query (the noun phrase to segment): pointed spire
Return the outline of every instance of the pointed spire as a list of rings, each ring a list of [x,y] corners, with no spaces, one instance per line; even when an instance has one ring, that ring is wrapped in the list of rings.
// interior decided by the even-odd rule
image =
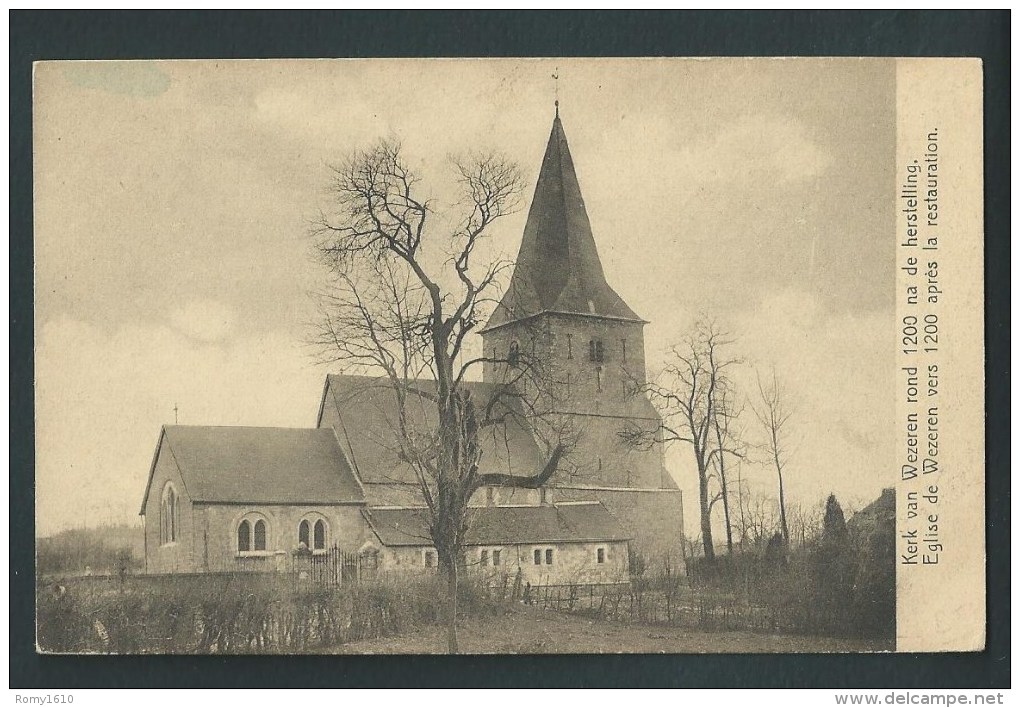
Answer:
[[[606,282],[560,117],[557,99],[555,116],[530,209],[515,269],[508,288],[486,327],[490,328],[545,311],[554,311],[642,321]]]

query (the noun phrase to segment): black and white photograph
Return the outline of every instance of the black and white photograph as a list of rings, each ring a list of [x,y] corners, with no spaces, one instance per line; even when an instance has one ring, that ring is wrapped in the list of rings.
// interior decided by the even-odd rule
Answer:
[[[945,96],[967,96],[981,64],[907,65],[893,58],[414,59],[42,61],[34,69],[36,650],[45,654],[567,654],[843,653],[982,649],[984,634],[983,452],[981,391],[959,383],[981,373],[980,90],[952,116],[910,106],[909,82],[943,71]],[[916,612],[938,590],[951,609]],[[957,159],[975,139],[975,161]]]

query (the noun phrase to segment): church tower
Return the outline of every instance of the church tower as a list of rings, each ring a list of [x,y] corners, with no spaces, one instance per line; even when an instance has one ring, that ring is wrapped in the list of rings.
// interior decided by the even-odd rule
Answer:
[[[663,465],[661,445],[642,451],[627,446],[618,433],[634,426],[656,429],[661,419],[640,389],[646,378],[643,333],[645,322],[623,300],[606,280],[562,123],[557,108],[514,270],[507,290],[482,332],[484,355],[489,361],[484,370],[484,380],[497,383],[513,378],[513,363],[526,357],[535,363],[549,393],[542,408],[570,419],[572,428],[580,432],[567,474],[559,471],[552,481],[557,500],[583,490],[634,488],[649,489],[676,488]]]

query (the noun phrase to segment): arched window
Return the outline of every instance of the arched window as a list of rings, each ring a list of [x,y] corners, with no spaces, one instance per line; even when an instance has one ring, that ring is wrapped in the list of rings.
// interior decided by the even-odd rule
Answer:
[[[260,513],[253,512],[246,514],[237,524],[237,551],[242,554],[247,553],[253,554],[267,551],[268,545],[268,522]]]
[[[326,544],[326,530],[325,523],[320,519],[315,522],[314,527],[314,534],[313,538],[314,542],[313,550],[325,550]]]
[[[242,520],[238,527],[237,551],[242,552],[247,552],[251,550],[251,523],[247,520]]]
[[[328,526],[327,521],[318,514],[312,513],[300,521],[298,531],[298,543],[303,544],[306,549],[317,552],[326,550],[328,540]]]
[[[258,551],[266,551],[266,522],[260,519],[255,522],[253,537],[254,535],[253,550]]]
[[[510,344],[508,358],[508,362],[510,366],[517,366],[519,363],[519,345],[517,341],[514,341]]]
[[[164,489],[161,501],[160,518],[160,543],[165,544],[177,542],[180,530],[179,515],[179,502],[173,485],[168,482]]]
[[[592,339],[589,343],[589,357],[592,362],[602,362],[604,359],[604,355],[603,342],[598,339]]]

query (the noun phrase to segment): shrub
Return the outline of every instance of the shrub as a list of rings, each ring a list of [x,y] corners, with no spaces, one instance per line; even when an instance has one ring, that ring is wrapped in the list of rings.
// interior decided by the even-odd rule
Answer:
[[[53,585],[40,587],[37,600],[38,625],[37,638],[41,651],[65,653],[251,653],[318,652],[352,641],[393,635],[442,622],[445,587],[438,577],[396,579],[331,588],[295,581],[291,575],[253,574],[171,576],[133,576],[124,585],[115,580],[85,579],[68,582],[66,592],[55,591]],[[477,583],[461,582],[460,609],[465,615],[493,611],[496,605]]]

